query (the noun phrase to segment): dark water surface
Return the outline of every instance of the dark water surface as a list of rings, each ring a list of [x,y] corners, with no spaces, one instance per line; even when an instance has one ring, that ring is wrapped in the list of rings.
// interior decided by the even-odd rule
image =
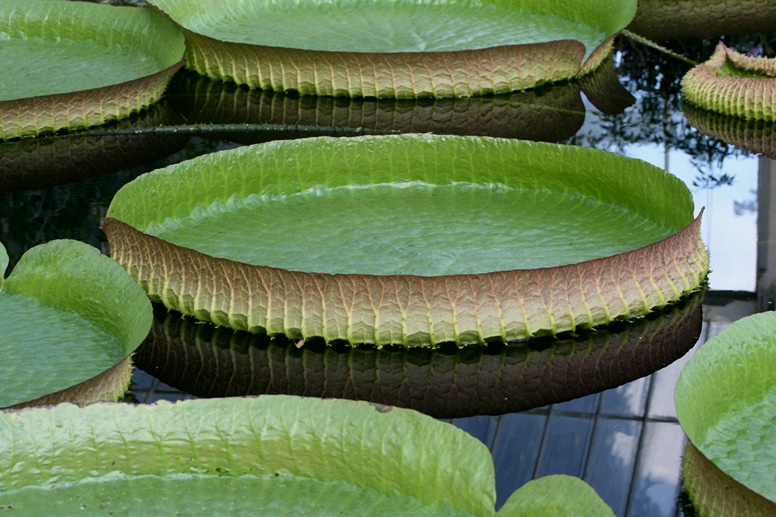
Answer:
[[[490,416],[514,407],[480,400],[471,411],[491,414],[463,417],[454,412],[438,413],[484,442],[494,454],[499,506],[517,488],[533,478],[558,472],[578,476],[590,483],[619,516],[672,516],[681,514],[680,491],[681,457],[686,443],[673,406],[673,389],[677,376],[692,353],[683,354],[688,347],[697,346],[740,317],[772,307],[772,293],[766,287],[774,269],[769,256],[768,213],[773,162],[705,135],[690,125],[682,108],[677,82],[689,66],[621,38],[611,67],[616,73],[503,97],[446,101],[355,101],[325,98],[303,98],[253,91],[218,83],[183,72],[176,77],[164,101],[131,120],[78,135],[0,143],[0,239],[9,251],[12,266],[29,247],[58,238],[80,239],[107,252],[107,243],[99,227],[112,197],[121,186],[142,173],[206,153],[256,142],[321,134],[344,135],[405,131],[487,135],[560,142],[597,148],[647,160],[676,174],[692,189],[697,211],[704,207],[703,238],[710,251],[712,272],[700,322],[685,349],[633,375],[641,377],[618,387],[525,411]],[[197,341],[189,352],[161,351],[146,344],[136,359],[146,371],[136,370],[133,389],[139,402],[193,397],[209,395],[203,385],[247,394],[258,387],[237,388],[224,381],[200,379],[194,355],[209,369],[232,367],[224,358],[201,359],[205,349]],[[459,376],[483,374],[486,358],[446,357],[382,357],[358,375],[380,370],[404,376],[409,367],[424,368],[434,360],[460,369]],[[277,369],[277,361],[300,361],[302,371],[321,357],[267,344],[249,347],[234,343],[218,346],[229,358],[238,353],[255,354],[255,365]],[[218,130],[134,132],[136,128],[219,123]],[[681,44],[678,49],[700,60],[710,55],[713,41]],[[326,368],[334,368],[331,361],[353,361],[347,350],[324,350]],[[176,357],[194,376],[188,380],[163,370]],[[310,384],[294,383],[292,370],[286,387],[309,394]],[[486,352],[488,357],[513,357],[502,348]],[[262,377],[256,368],[242,377],[256,382]],[[453,375],[447,394],[452,401],[456,379]],[[577,395],[572,391],[559,393],[560,399]],[[489,394],[499,393],[493,380]],[[404,367],[390,370],[397,360]],[[446,394],[435,393],[435,403]],[[637,350],[633,362],[644,356]]]

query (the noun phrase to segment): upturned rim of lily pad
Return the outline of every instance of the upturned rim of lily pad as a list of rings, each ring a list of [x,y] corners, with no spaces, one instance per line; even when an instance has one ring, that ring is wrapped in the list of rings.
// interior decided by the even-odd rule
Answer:
[[[776,312],[766,312],[746,317],[735,322],[705,343],[682,370],[676,385],[675,400],[678,420],[689,439],[700,452],[728,476],[771,502],[776,502],[776,487],[773,483],[773,473],[776,466],[776,435],[772,423],[776,415],[776,378],[772,375],[776,365]]]
[[[461,97],[506,93],[579,76],[594,70],[611,51],[613,36],[631,21],[636,11],[636,0],[618,0],[615,5],[599,0],[578,1],[572,4],[558,0],[522,0],[518,1],[490,0],[483,2],[440,0],[432,3],[397,0],[381,7],[362,0],[298,0],[286,6],[266,0],[226,1],[215,6],[206,1],[195,6],[180,0],[154,0],[148,3],[171,17],[183,29],[187,43],[187,67],[209,77],[267,90],[296,92],[303,95],[371,97]],[[544,25],[561,34],[545,35],[535,27]],[[329,27],[348,17],[355,18],[340,27]],[[587,45],[575,38],[590,40]],[[582,27],[573,32],[571,26]],[[332,34],[318,35],[327,30]]]
[[[681,89],[685,100],[701,108],[731,116],[769,121],[776,121],[776,58],[750,57],[729,48],[721,40],[709,60],[691,69],[681,80]]]
[[[689,497],[696,514],[701,515],[720,516],[739,515],[742,509],[746,509],[746,514],[756,516],[767,516],[776,515],[776,503],[751,490],[721,470],[690,442],[688,442],[682,464],[682,484]]]
[[[75,240],[55,240],[32,248],[23,255],[10,274],[0,284],[0,303],[3,309],[0,324],[0,375],[3,379],[3,389],[0,393],[0,408],[57,403],[64,401],[86,404],[102,400],[114,401],[123,396],[129,384],[132,366],[129,357],[147,335],[152,323],[152,309],[145,295],[120,266],[91,246]],[[0,244],[0,270],[4,272],[10,261],[4,247]]]
[[[69,404],[0,413],[0,495],[5,503],[31,514],[50,508],[54,498],[59,512],[68,513],[98,507],[104,511],[168,514],[172,511],[274,513],[330,515],[386,510],[405,515],[443,515],[494,516],[496,497],[494,467],[490,452],[480,441],[452,425],[407,409],[335,399],[322,400],[287,396],[264,396],[257,398],[201,399],[151,405],[97,404],[81,408]],[[614,516],[611,510],[587,483],[568,476],[549,476],[529,483],[514,493],[497,515],[504,517],[524,515],[526,505],[532,512],[563,511],[557,515]],[[142,487],[143,498],[137,499],[137,487]]]
[[[509,341],[606,324],[613,320],[639,317],[700,289],[708,270],[708,256],[700,237],[700,214],[694,221],[692,198],[683,181],[648,163],[593,149],[495,138],[407,134],[339,139],[326,137],[265,143],[208,155],[149,173],[124,186],[114,197],[103,225],[113,258],[123,265],[152,298],[181,313],[237,329],[301,339],[316,337],[353,343],[421,345],[482,343],[491,340]],[[309,218],[292,206],[289,216],[302,217],[291,230],[285,215],[264,211],[279,223],[258,234],[255,220],[247,226],[220,221],[216,215],[249,214],[276,201],[299,200],[316,211]],[[506,210],[509,220],[491,215],[488,220],[502,225],[523,213],[525,223],[542,209],[546,212],[534,221],[544,236],[536,237],[528,224],[495,230],[460,214],[462,207]],[[547,222],[557,219],[559,226],[552,231],[572,231],[584,259],[570,259],[574,247],[558,237],[550,259],[533,252],[521,258],[515,253],[542,250],[548,243]],[[393,220],[406,214],[412,221],[387,226],[368,220],[378,209],[390,212]],[[399,239],[398,254],[374,254],[384,238]],[[436,261],[430,253],[457,244],[454,262]],[[596,209],[597,230],[582,237],[591,220],[567,221]],[[617,252],[583,244],[590,238],[616,243]],[[365,203],[349,213],[367,218],[357,222],[344,213],[341,202],[358,203]],[[206,227],[195,221],[220,225],[201,238],[189,232]],[[495,253],[493,242],[520,239],[506,251]],[[347,238],[344,229],[368,230],[361,238]],[[328,214],[328,237],[321,237],[323,214]],[[474,228],[456,241],[450,230]],[[306,262],[312,247],[324,261]],[[490,244],[481,249],[470,242],[487,237]],[[394,255],[408,263],[395,270]],[[416,193],[433,198],[395,198]],[[394,201],[411,204],[397,212]],[[290,253],[289,245],[297,242],[303,247]],[[625,245],[626,237],[635,238],[639,244]],[[617,234],[606,241],[606,230]],[[424,227],[422,239],[413,233]],[[356,262],[342,260],[350,253]],[[480,259],[462,257],[474,252]]]
[[[182,67],[185,44],[182,32],[169,20],[150,9],[53,0],[4,0],[0,6],[0,31],[7,36],[0,41],[0,47],[10,45],[28,50],[15,52],[25,62],[7,63],[3,73],[7,91],[0,90],[0,140],[32,136],[98,125],[128,116],[158,101],[175,71]],[[91,73],[80,65],[98,57],[100,65],[90,65],[95,71]],[[24,91],[25,80],[29,85],[30,77],[40,82]],[[63,66],[62,59],[75,55]]]

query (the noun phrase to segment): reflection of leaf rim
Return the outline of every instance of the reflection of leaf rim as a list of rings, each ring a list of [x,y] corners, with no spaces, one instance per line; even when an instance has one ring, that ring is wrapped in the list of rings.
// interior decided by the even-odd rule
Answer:
[[[458,418],[484,414],[493,415],[524,411],[615,387],[654,372],[684,355],[697,341],[701,329],[703,292],[699,292],[668,308],[636,321],[619,323],[615,327],[583,332],[583,336],[548,338],[516,344],[440,349],[388,347],[376,350],[372,347],[327,346],[308,340],[300,349],[284,338],[272,338],[205,324],[159,307],[150,334],[134,356],[137,367],[147,371],[164,383],[196,396],[208,398],[271,394],[280,394],[360,400],[418,410],[436,418]]]
[[[409,498],[443,514],[493,515],[496,497],[494,468],[490,454],[482,443],[456,427],[409,410],[342,400],[323,400],[284,396],[267,396],[258,398],[203,399],[153,405],[97,404],[82,408],[67,404],[0,414],[0,424],[6,438],[0,442],[0,462],[0,493],[5,501],[14,501],[19,508],[40,495],[39,490],[23,491],[27,487],[40,487],[50,491],[66,490],[70,486],[88,483],[92,503],[100,498],[100,481],[115,481],[156,475],[154,483],[215,476],[247,477],[258,482],[283,484],[284,480],[342,482],[358,490],[372,490],[391,498]],[[591,490],[585,490],[580,505],[599,507],[603,501]],[[550,478],[551,485],[580,487],[581,480]],[[322,501],[326,510],[336,509],[337,499]],[[179,509],[185,489],[170,504]],[[220,501],[219,508],[228,510],[230,501]],[[18,463],[28,455],[36,461]]]
[[[68,23],[79,24],[89,29],[98,28],[102,37],[113,37],[150,57],[157,64],[157,72],[117,84],[39,96],[0,101],[0,140],[34,135],[97,125],[128,116],[159,100],[173,74],[183,65],[184,39],[175,26],[152,10],[91,4],[39,0],[35,2],[18,2],[26,18],[34,21],[37,16],[45,16],[47,30],[72,30]],[[127,32],[113,28],[117,19],[123,22],[130,20],[137,32]],[[14,13],[13,3],[3,2],[10,15]],[[49,17],[60,15],[59,25],[48,21]]]
[[[181,25],[187,40],[186,66],[211,78],[230,81],[266,90],[297,92],[304,95],[324,95],[366,97],[460,97],[506,93],[583,75],[597,68],[610,52],[614,35],[629,23],[636,11],[636,1],[620,0],[621,5],[614,8],[609,4],[607,14],[616,18],[603,21],[592,19],[600,14],[600,5],[575,6],[575,15],[588,11],[592,12],[590,23],[597,22],[606,36],[592,52],[587,51],[581,42],[569,39],[519,45],[508,45],[469,50],[465,49],[447,52],[362,52],[357,48],[350,52],[298,49],[230,42],[219,39],[219,34],[200,34],[186,27],[190,6],[183,9],[177,0],[158,0],[151,3]],[[254,4],[244,8],[254,14],[261,11]],[[546,2],[538,2],[542,10],[547,10]]]
[[[447,137],[428,135],[400,135],[342,139],[318,138],[243,148],[187,162],[183,167],[163,169],[127,184],[113,199],[104,228],[109,240],[112,256],[124,266],[153,299],[183,313],[237,329],[286,335],[292,339],[320,336],[329,341],[341,339],[354,343],[397,344],[434,344],[450,340],[462,345],[497,337],[506,341],[607,323],[615,319],[641,316],[700,288],[708,270],[708,257],[700,237],[700,215],[692,224],[692,198],[683,182],[652,165],[604,152],[582,148],[479,137]],[[257,149],[262,160],[275,150],[280,153],[268,163],[284,163],[282,153],[293,152],[297,167],[304,147],[311,157],[327,150],[344,148],[340,155],[348,159],[361,154],[353,150],[372,148],[371,159],[384,156],[379,149],[390,150],[395,156],[419,155],[424,148],[445,157],[466,150],[499,156],[498,152],[536,164],[540,159],[558,169],[564,163],[575,163],[577,185],[586,177],[593,191],[608,178],[627,182],[600,193],[652,216],[678,229],[677,233],[648,246],[609,257],[552,268],[431,277],[412,276],[334,275],[296,272],[217,259],[193,250],[179,247],[136,230],[159,218],[183,214],[199,204],[191,196],[201,196],[203,188],[191,190],[196,166],[242,159],[252,160]],[[146,192],[160,196],[165,182],[178,201],[160,201]],[[440,293],[432,315],[423,293]],[[569,183],[573,174],[565,171],[552,179]],[[188,187],[174,179],[185,168]],[[627,166],[633,174],[605,173]],[[343,303],[342,292],[354,292],[354,299]],[[542,182],[546,187],[549,170],[545,166]],[[253,279],[238,285],[231,278]],[[252,292],[250,303],[240,293]],[[659,207],[649,204],[662,195]],[[225,294],[234,287],[234,296]],[[589,170],[581,164],[591,162]],[[512,301],[504,305],[503,296]]]
[[[681,80],[682,94],[687,101],[701,108],[731,116],[770,121],[776,121],[776,59],[748,57],[726,47],[723,42],[719,42],[713,55],[705,62],[691,69]],[[729,66],[752,73],[763,74],[763,77],[739,77],[724,74],[723,70]]]
[[[776,354],[773,347],[773,332],[776,327],[776,312],[766,312],[746,317],[737,321],[706,342],[682,370],[676,385],[675,400],[678,420],[688,437],[700,452],[726,474],[753,491],[776,502],[769,461],[773,461],[773,454],[768,455],[769,443],[774,441],[774,434],[753,436],[741,417],[752,417],[745,413],[767,403],[776,389],[772,374],[776,366]]]
[[[757,120],[748,120],[737,117],[733,117],[696,107],[685,101],[682,105],[682,110],[689,123],[705,135],[719,139],[727,143],[752,153],[760,154],[776,160],[776,122]]]
[[[1,295],[9,295],[13,304],[16,298],[26,305],[42,306],[60,313],[67,313],[92,328],[102,341],[109,341],[118,345],[110,354],[118,362],[112,363],[104,358],[87,366],[79,357],[76,369],[65,370],[62,361],[51,364],[52,359],[36,354],[34,361],[48,371],[52,369],[57,371],[46,378],[46,382],[26,382],[18,392],[6,385],[0,396],[0,407],[36,404],[41,397],[48,397],[39,403],[64,400],[88,403],[106,397],[116,401],[126,390],[131,364],[128,357],[141,343],[150,329],[152,321],[152,310],[144,294],[117,264],[94,248],[79,241],[67,240],[56,240],[35,247],[25,253],[3,284]],[[30,369],[29,363],[16,361],[10,354],[2,360],[13,371],[26,371]],[[15,333],[14,347],[34,348],[39,338],[34,335],[26,341]],[[43,331],[56,334],[57,329],[47,329]]]

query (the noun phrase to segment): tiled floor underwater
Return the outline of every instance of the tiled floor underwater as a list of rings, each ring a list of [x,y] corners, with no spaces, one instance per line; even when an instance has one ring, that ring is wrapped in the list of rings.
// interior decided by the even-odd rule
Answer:
[[[681,359],[651,375],[610,390],[542,408],[499,416],[482,416],[454,419],[450,422],[481,440],[492,452],[496,471],[497,507],[501,506],[512,492],[533,478],[551,474],[567,474],[581,477],[592,485],[619,517],[674,517],[682,514],[679,498],[680,489],[681,459],[685,445],[685,436],[677,420],[673,399],[674,386],[681,370],[697,348],[728,325],[728,321],[709,322],[705,319],[700,339],[693,349]],[[163,383],[141,370],[136,370],[133,381],[135,397],[142,403],[150,403],[160,400],[179,400],[193,397]]]

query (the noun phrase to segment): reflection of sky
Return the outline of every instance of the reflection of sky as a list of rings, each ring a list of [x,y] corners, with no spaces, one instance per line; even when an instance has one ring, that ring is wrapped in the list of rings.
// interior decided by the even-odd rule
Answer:
[[[756,211],[744,211],[737,215],[735,203],[753,202],[756,198],[758,162],[756,156],[727,156],[722,167],[713,167],[713,172],[718,176],[724,173],[734,177],[733,184],[701,189],[693,186],[693,181],[700,173],[690,161],[688,155],[681,151],[671,150],[668,156],[668,170],[686,183],[693,193],[697,213],[701,207],[705,207],[702,229],[703,239],[710,253],[710,288],[714,290],[739,290],[754,291],[756,279],[757,227]],[[653,145],[638,144],[627,147],[628,156],[640,158],[662,168],[665,164],[665,154],[663,149]]]
[[[641,159],[667,170],[684,181],[693,193],[697,213],[701,207],[705,207],[702,228],[702,236],[710,254],[710,268],[709,285],[712,290],[736,290],[755,291],[756,280],[757,232],[756,197],[758,178],[758,158],[752,155],[740,156],[726,156],[722,165],[705,163],[701,164],[705,171],[718,177],[724,174],[735,177],[731,185],[724,184],[708,188],[693,187],[693,182],[701,175],[701,171],[690,160],[690,156],[682,150],[670,149],[667,154],[664,146],[651,143],[623,144],[623,155]],[[607,130],[600,120],[598,111],[585,99],[587,112],[585,122],[578,135],[605,135]],[[673,113],[677,119],[684,118],[683,113]],[[707,138],[691,129],[698,138]],[[593,145],[606,150],[607,145]],[[742,205],[754,208],[741,210]],[[636,92],[636,98],[644,94]],[[675,127],[678,121],[671,119]],[[737,215],[736,202],[739,206]]]

